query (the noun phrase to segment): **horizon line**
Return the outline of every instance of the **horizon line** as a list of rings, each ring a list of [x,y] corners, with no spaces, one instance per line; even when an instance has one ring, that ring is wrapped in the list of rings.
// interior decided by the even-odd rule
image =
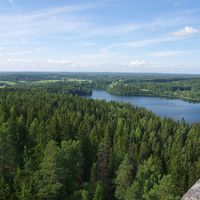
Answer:
[[[95,74],[93,73],[103,74],[107,73],[108,74],[161,74],[165,75],[163,74],[174,75],[200,75],[200,73],[189,73],[183,72],[185,73],[175,72],[168,72],[170,73],[164,72],[135,72],[123,71],[125,72],[117,71],[119,72],[111,71],[101,71],[103,72],[99,71],[0,71],[0,73],[88,73],[93,74],[91,73]]]

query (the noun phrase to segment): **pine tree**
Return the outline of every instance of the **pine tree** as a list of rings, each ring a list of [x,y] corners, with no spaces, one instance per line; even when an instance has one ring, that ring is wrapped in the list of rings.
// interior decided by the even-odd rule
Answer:
[[[120,200],[125,200],[125,195],[127,190],[130,186],[133,180],[132,173],[132,171],[133,169],[128,156],[126,155],[124,158],[124,159],[120,165],[118,171],[116,173],[115,185],[116,189],[115,190],[115,197]]]
[[[171,175],[166,175],[168,176],[163,176],[163,177],[159,182],[154,184],[153,188],[146,194],[144,195],[144,199],[147,200],[179,200],[180,198],[181,197],[177,196],[176,191],[175,185],[174,185],[172,180]]]
[[[80,144],[78,141],[74,141],[71,140],[67,141],[62,141],[61,146],[58,152],[57,157],[57,167],[56,171],[58,178],[59,182],[63,185],[63,193],[65,198],[69,197],[73,192],[74,191],[78,189],[82,182],[82,165],[83,161]]]
[[[161,176],[162,171],[161,167],[161,163],[159,159],[157,158],[150,157],[149,159],[144,161],[144,163],[140,166],[139,167],[136,177],[131,187],[127,190],[126,197],[125,199],[128,200],[136,200],[140,199],[142,200],[146,199],[144,197],[152,188],[155,183],[159,183],[158,182]]]
[[[11,195],[9,186],[6,182],[2,176],[0,176],[0,200],[10,200],[11,199]]]
[[[93,200],[105,200],[105,195],[103,183],[100,181],[97,182],[97,183],[95,192]]]
[[[58,148],[55,142],[53,141],[52,141],[47,144],[44,154],[44,157],[42,162],[40,165],[40,170],[35,173],[35,179],[37,189],[37,193],[36,195],[38,199],[45,200],[52,200],[59,199],[60,193],[61,195],[61,190],[63,187],[63,185],[59,182],[59,178],[56,172],[57,170],[57,165]]]

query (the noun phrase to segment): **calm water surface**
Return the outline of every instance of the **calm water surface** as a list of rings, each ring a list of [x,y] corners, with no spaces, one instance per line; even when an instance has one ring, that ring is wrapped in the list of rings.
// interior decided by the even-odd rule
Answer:
[[[180,120],[183,118],[188,122],[192,123],[200,121],[200,104],[196,103],[191,103],[178,99],[171,99],[159,97],[145,97],[133,96],[129,97],[125,96],[118,96],[112,95],[105,91],[99,90],[93,90],[93,92],[91,98],[93,99],[97,99],[109,101],[113,101],[130,103],[133,105],[141,106],[146,108],[159,115],[162,117],[167,116],[165,117],[170,117],[176,120]]]

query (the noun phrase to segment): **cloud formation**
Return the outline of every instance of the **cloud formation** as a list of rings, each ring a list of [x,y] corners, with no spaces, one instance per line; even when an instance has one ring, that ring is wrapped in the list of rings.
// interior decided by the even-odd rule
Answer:
[[[154,52],[150,54],[151,56],[156,57],[164,57],[179,56],[185,55],[188,53],[184,51],[176,51],[170,50],[172,51],[164,51]]]
[[[149,63],[157,63],[157,60],[166,64],[172,62],[176,65],[182,61],[193,64],[200,63],[199,58],[193,54],[188,57],[189,52],[193,52],[193,48],[199,50],[197,46],[200,30],[197,11],[187,10],[181,10],[182,6],[187,5],[189,1],[185,4],[185,0],[176,0],[176,6],[171,5],[176,12],[169,12],[169,7],[165,11],[154,10],[153,14],[146,12],[141,12],[136,8],[145,5],[138,5],[140,2],[135,3],[133,10],[120,1],[116,1],[114,6],[113,1],[103,1],[100,6],[98,1],[84,0],[83,3],[75,4],[62,0],[57,3],[54,1],[38,4],[39,0],[30,1],[30,3],[24,0],[17,1],[11,0],[7,0],[9,5],[6,11],[0,13],[0,71],[4,68],[9,69],[18,69],[24,67],[24,69],[40,69],[72,70],[111,71],[127,71],[143,69],[147,70],[160,69]],[[132,0],[128,0],[131,5]],[[173,56],[173,60],[168,58]],[[185,41],[189,43],[184,45]],[[180,58],[183,54],[186,56]],[[187,52],[184,51],[187,47]],[[2,4],[0,1],[0,8]]]
[[[181,37],[192,36],[192,35],[200,33],[200,30],[194,28],[189,26],[185,26],[184,28],[177,31],[172,34],[177,37]]]
[[[142,66],[147,64],[147,62],[143,60],[134,60],[130,61],[128,65],[133,66]]]

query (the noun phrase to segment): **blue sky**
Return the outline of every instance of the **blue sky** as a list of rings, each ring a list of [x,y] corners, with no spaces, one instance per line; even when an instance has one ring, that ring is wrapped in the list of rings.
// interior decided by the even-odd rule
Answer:
[[[200,73],[200,0],[122,0],[58,0],[0,0],[0,71],[92,71],[109,72],[113,71],[120,72],[150,72],[185,73]]]

